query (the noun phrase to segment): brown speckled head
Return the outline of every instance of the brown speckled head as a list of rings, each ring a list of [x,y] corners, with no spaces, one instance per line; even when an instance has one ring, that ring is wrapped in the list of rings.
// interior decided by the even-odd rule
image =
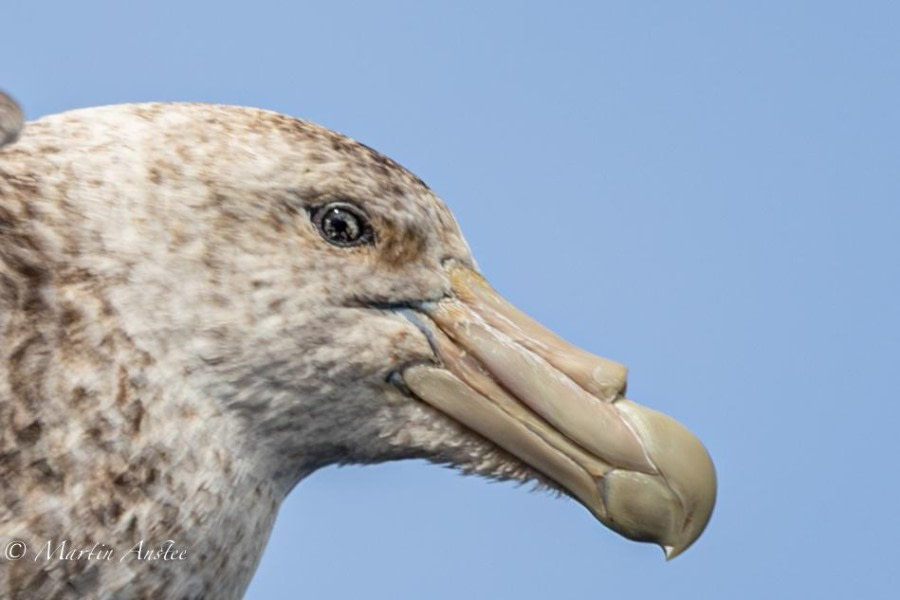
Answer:
[[[538,480],[574,496],[603,522],[629,538],[659,543],[673,556],[695,540],[707,522],[715,494],[713,467],[700,443],[672,420],[624,400],[625,370],[621,365],[575,350],[510,307],[481,278],[450,211],[419,178],[367,146],[311,124],[262,110],[193,104],[143,104],[79,110],[29,123],[18,141],[0,151],[0,546],[20,539],[32,560],[0,560],[0,596],[15,598],[234,598],[243,595],[284,495],[303,477],[323,465],[420,457],[498,479]],[[140,542],[156,549],[171,539],[183,555],[178,561],[138,561],[128,553]],[[60,560],[62,554],[100,544],[116,556],[110,561]],[[10,142],[19,129],[0,106],[0,132]]]
[[[124,553],[140,538],[159,543],[171,538],[189,549],[185,563],[0,561],[0,595],[7,597],[239,597],[249,581],[280,501],[299,478],[327,463],[424,456],[503,476],[525,477],[527,469],[437,411],[402,394],[386,380],[397,366],[434,357],[420,330],[384,306],[443,297],[451,285],[440,266],[449,259],[472,265],[468,249],[446,207],[421,180],[378,152],[316,125],[261,110],[189,104],[147,104],[79,110],[29,123],[25,135],[0,153],[0,381],[0,543],[19,538],[35,551],[48,539],[80,548],[97,541]],[[375,233],[372,243],[342,248],[325,241],[312,216],[317,208],[340,202],[359,209]],[[3,105],[3,140],[15,139],[17,116]]]

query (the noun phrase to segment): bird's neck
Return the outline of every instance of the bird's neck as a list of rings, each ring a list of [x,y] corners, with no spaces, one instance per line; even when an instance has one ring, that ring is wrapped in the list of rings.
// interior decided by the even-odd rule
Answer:
[[[35,322],[26,327],[21,314],[0,324],[11,358],[0,365],[0,442],[15,442],[15,452],[0,462],[4,503],[0,508],[2,534],[26,541],[30,560],[9,565],[9,582],[0,581],[0,596],[8,584],[29,597],[64,597],[76,581],[81,597],[109,596],[159,597],[240,597],[249,582],[264,547],[284,493],[256,463],[239,426],[214,400],[199,393],[184,374],[185,364],[170,364],[147,351],[123,330],[108,326],[102,306],[58,296],[48,299]],[[96,547],[114,550],[111,558],[76,557],[68,551]],[[178,557],[159,555],[170,539]]]
[[[143,442],[133,445],[132,456],[140,457],[128,466],[151,476],[141,463],[141,456],[147,456],[147,463],[162,471],[162,485],[134,483],[140,492],[146,521],[143,528],[131,535],[159,546],[172,539],[185,553],[187,565],[170,564],[177,575],[191,574],[168,593],[153,594],[157,597],[179,597],[200,591],[199,597],[241,597],[255,570],[266,544],[280,504],[286,491],[270,478],[270,474],[248,443],[241,426],[213,399],[191,388],[189,378],[182,389],[174,389],[166,374],[174,372],[172,367],[147,370],[146,393],[156,397],[148,403]]]

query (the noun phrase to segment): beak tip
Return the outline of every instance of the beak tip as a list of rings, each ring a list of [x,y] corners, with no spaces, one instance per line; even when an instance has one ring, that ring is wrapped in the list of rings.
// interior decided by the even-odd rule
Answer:
[[[616,404],[630,424],[637,430],[666,485],[677,499],[678,513],[668,528],[661,529],[669,534],[658,539],[669,561],[691,546],[706,528],[714,509],[717,493],[717,479],[715,467],[708,452],[701,442],[680,423],[661,413],[626,400]]]
[[[665,556],[665,560],[668,562],[672,560],[683,553],[691,544],[679,546],[664,545],[660,545],[663,551]]]

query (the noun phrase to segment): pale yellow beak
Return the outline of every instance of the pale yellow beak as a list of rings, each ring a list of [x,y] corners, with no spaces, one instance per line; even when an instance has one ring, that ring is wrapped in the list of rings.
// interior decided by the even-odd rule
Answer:
[[[607,526],[630,539],[658,543],[670,559],[685,550],[700,536],[710,517],[716,497],[716,475],[711,459],[700,441],[674,419],[625,399],[626,367],[570,345],[503,300],[478,273],[455,264],[449,268],[454,296],[421,306],[418,326],[425,328],[438,355],[439,365],[413,365],[401,373],[411,393],[499,446],[559,484]]]

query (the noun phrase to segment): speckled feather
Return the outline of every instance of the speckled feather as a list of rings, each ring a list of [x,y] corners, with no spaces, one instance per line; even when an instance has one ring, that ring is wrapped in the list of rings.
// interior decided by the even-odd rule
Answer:
[[[535,473],[489,443],[385,382],[391,372],[408,362],[434,359],[425,337],[405,319],[376,305],[442,297],[450,287],[439,265],[448,258],[471,264],[470,253],[449,211],[418,178],[373,150],[315,125],[256,109],[190,104],[144,104],[73,111],[27,124],[18,141],[0,150],[0,545],[19,538],[31,549],[65,539],[78,548],[100,542],[123,552],[140,540],[174,540],[187,551],[186,561],[0,561],[0,596],[7,598],[236,598],[244,595],[282,499],[301,478],[323,465],[420,457],[498,479],[535,480]],[[357,203],[371,219],[378,241],[372,246],[339,249],[324,242],[309,219],[308,208],[339,198]]]

